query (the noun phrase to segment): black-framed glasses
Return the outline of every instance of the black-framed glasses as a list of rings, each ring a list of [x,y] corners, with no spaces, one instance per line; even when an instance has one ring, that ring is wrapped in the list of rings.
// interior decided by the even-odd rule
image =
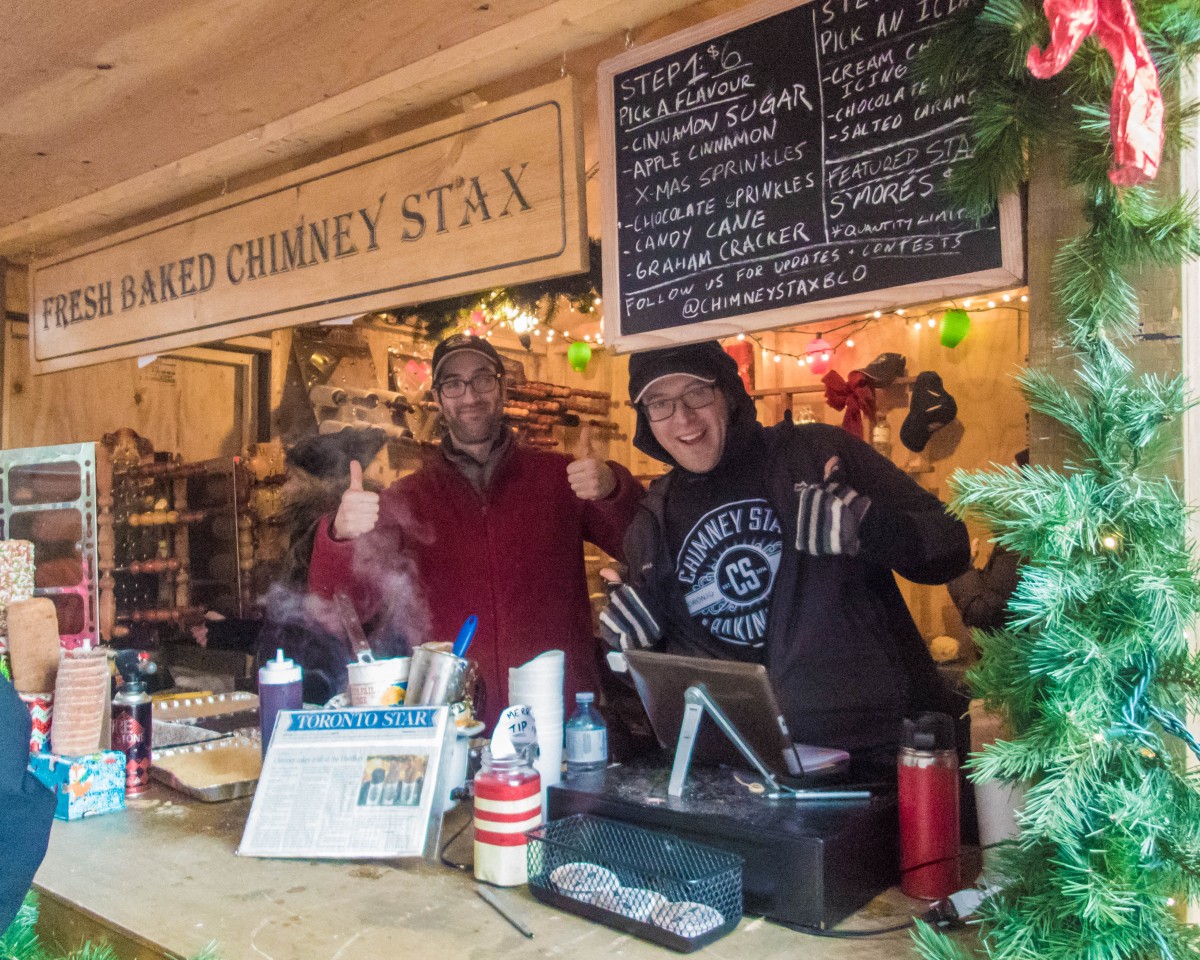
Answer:
[[[457,377],[448,378],[440,382],[436,388],[442,396],[452,398],[460,397],[464,395],[469,384],[475,395],[484,395],[496,392],[501,378],[499,374],[481,372],[468,380]]]
[[[700,409],[714,403],[716,396],[716,387],[712,384],[700,384],[690,388],[678,397],[653,400],[642,405],[650,422],[659,422],[670,418],[675,413],[677,403],[681,402],[689,409]]]

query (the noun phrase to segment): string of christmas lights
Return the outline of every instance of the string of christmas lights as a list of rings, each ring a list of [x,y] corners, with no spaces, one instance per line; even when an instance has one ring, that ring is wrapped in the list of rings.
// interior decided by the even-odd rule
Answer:
[[[782,363],[787,358],[819,375],[827,371],[841,347],[855,347],[854,337],[872,325],[886,320],[902,319],[907,327],[918,330],[944,328],[951,319],[958,328],[948,341],[945,328],[942,335],[947,345],[956,345],[966,334],[970,315],[1005,307],[1026,313],[1029,297],[1027,293],[1013,291],[987,296],[948,301],[924,308],[878,309],[864,315],[821,327],[802,354],[766,346],[758,334],[740,333],[724,340],[752,341],[761,353],[764,362]],[[604,340],[601,330],[578,337],[557,329],[533,313],[524,312],[511,303],[493,303],[483,302],[470,314],[463,331],[469,335],[492,338],[496,330],[507,328],[520,338],[544,337],[548,344],[558,341],[568,344],[579,342],[602,348]],[[602,305],[602,298],[596,295],[591,305],[597,313]]]
[[[751,340],[761,353],[764,362],[782,363],[784,359],[793,360],[800,366],[810,368],[814,373],[823,374],[832,362],[839,348],[845,346],[852,349],[855,345],[854,337],[870,326],[885,320],[900,319],[911,329],[936,329],[947,322],[947,315],[957,312],[967,319],[965,324],[960,321],[955,344],[961,341],[969,322],[969,315],[986,312],[1000,308],[1014,309],[1023,314],[1027,313],[1029,300],[1028,293],[1013,291],[990,296],[966,298],[962,300],[943,301],[936,306],[915,309],[903,308],[888,310],[878,309],[859,317],[848,319],[830,326],[804,325],[818,330],[815,337],[801,354],[766,346],[758,334],[740,333],[734,337],[724,338],[726,342]],[[842,337],[835,342],[825,339],[843,331]]]
[[[542,321],[537,315],[521,311],[510,303],[497,308],[481,306],[473,312],[463,331],[469,335],[491,338],[496,329],[508,328],[519,337],[524,336],[542,337],[543,333],[548,344],[558,339],[565,343],[582,342],[602,346],[604,342],[602,331],[598,329],[596,335],[586,334],[581,337],[575,337]],[[598,296],[593,299],[593,309],[602,306],[602,298]]]

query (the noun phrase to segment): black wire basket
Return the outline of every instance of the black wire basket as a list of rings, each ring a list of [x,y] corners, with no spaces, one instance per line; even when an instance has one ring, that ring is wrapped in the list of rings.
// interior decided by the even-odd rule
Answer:
[[[536,899],[681,952],[691,952],[722,937],[736,927],[742,915],[742,858],[659,832],[582,814],[544,824],[528,832],[528,884]]]

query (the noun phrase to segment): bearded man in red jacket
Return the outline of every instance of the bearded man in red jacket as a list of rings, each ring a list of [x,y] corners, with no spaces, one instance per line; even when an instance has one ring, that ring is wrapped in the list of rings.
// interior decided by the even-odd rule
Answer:
[[[483,688],[481,718],[490,728],[508,702],[508,670],[551,648],[566,652],[566,698],[571,704],[577,691],[598,689],[593,627],[583,557],[584,539],[615,557],[623,559],[623,537],[644,491],[626,468],[580,449],[574,461],[561,454],[520,446],[502,420],[505,393],[503,366],[494,348],[484,339],[456,334],[438,345],[433,357],[433,380],[445,428],[440,451],[432,453],[420,469],[378,494],[362,489],[361,464],[351,463],[351,483],[334,515],[322,520],[316,535],[309,573],[309,590],[328,599],[345,592],[364,624],[402,635],[412,647],[429,640],[452,641],[469,614],[480,618],[469,656],[478,664]]]

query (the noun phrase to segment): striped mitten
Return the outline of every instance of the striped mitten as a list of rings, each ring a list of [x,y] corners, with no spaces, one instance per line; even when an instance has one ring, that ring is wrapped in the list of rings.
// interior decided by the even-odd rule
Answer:
[[[798,483],[794,485],[799,497],[796,547],[800,552],[815,556],[855,556],[859,549],[858,528],[870,504],[869,497],[859,494],[846,484],[828,481],[823,483]]]
[[[608,584],[609,602],[599,615],[599,621],[602,638],[609,647],[615,650],[648,649],[657,645],[662,635],[658,622],[633,587],[617,582]]]

